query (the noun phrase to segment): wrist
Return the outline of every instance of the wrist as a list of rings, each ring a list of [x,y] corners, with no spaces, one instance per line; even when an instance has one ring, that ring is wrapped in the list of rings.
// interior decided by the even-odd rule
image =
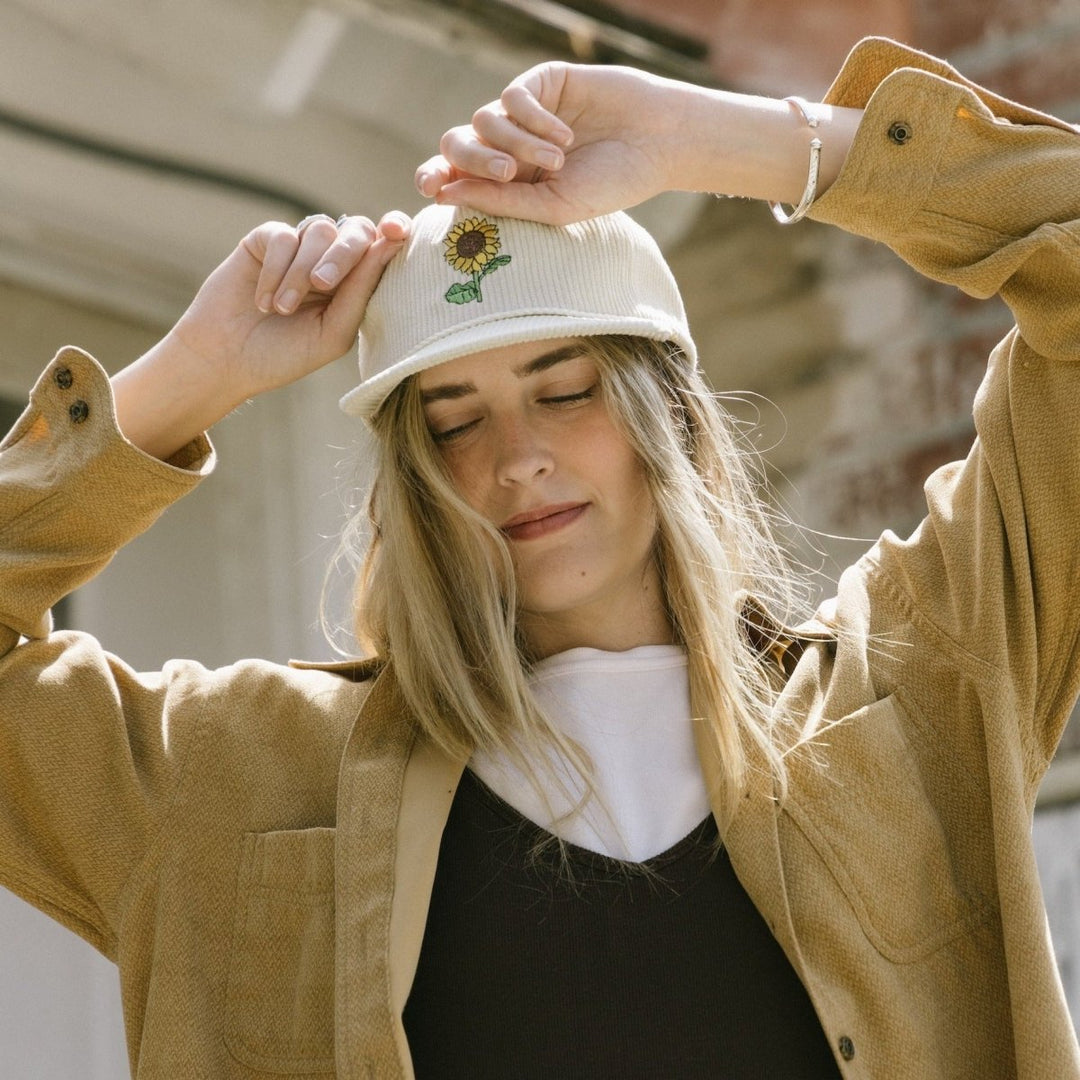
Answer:
[[[229,393],[220,370],[184,343],[174,329],[140,358],[111,377],[118,425],[126,438],[145,452],[165,460],[204,432],[245,399]]]
[[[698,92],[687,98],[687,110],[681,118],[683,159],[680,164],[680,188],[797,204],[806,186],[811,139],[818,137],[822,143],[817,191],[820,196],[838,175],[858,126],[861,110],[811,103],[808,107],[819,126],[810,128],[798,111],[784,100],[695,87]]]

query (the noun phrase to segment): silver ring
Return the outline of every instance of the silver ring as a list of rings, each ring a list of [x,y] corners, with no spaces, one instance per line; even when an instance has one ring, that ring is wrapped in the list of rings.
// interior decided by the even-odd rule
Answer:
[[[326,220],[335,225],[334,219],[325,213],[317,213],[308,216],[303,219],[297,224],[296,229],[298,237],[301,237],[308,226],[313,222],[319,220]]]
[[[336,220],[335,224],[340,228],[348,219],[351,215],[347,213],[342,213]]]

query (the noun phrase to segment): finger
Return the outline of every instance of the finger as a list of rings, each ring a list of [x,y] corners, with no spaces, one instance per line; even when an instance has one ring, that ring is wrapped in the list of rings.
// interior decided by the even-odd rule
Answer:
[[[540,138],[565,148],[572,144],[574,137],[572,129],[552,111],[558,104],[565,82],[566,70],[564,65],[551,63],[531,69],[511,82],[502,93],[500,100],[503,111],[513,122]],[[541,99],[548,102],[552,108],[545,107]]]
[[[449,161],[440,154],[429,159],[419,166],[414,175],[414,180],[416,187],[420,194],[427,198],[432,198],[446,185],[460,178],[462,174],[451,165]]]
[[[404,246],[408,236],[407,227],[397,239],[381,232],[369,247],[360,261],[344,279],[327,308],[324,318],[324,325],[339,356],[351,347],[365,309],[386,267]]]
[[[310,283],[317,289],[323,291],[333,290],[360,260],[377,235],[374,223],[367,217],[356,215],[344,217],[334,224],[335,239],[315,263],[310,272]]]
[[[266,314],[273,310],[274,297],[299,247],[300,242],[294,227],[281,222],[268,222],[253,230],[242,242],[243,246],[259,265],[259,272],[255,289],[256,307]]]
[[[590,216],[587,210],[581,209],[576,212],[545,183],[520,183],[502,184],[472,179],[462,179],[445,186],[435,198],[438,203],[446,205],[466,206],[490,215],[533,220],[549,224],[564,225]]]
[[[526,163],[553,172],[562,167],[565,157],[561,147],[523,127],[508,116],[501,106],[484,106],[474,114],[470,135],[463,136],[462,129],[453,129],[443,138],[455,153],[473,154],[478,162],[483,161],[486,167],[485,171],[465,165],[476,176],[491,176],[496,179],[510,178],[497,174],[492,165],[500,163],[506,155],[518,163]],[[462,167],[463,163],[443,146],[443,154],[456,165]]]
[[[287,315],[295,311],[310,291],[310,276],[314,268],[337,240],[340,232],[334,221],[328,217],[315,217],[308,221],[299,239],[299,244],[291,262],[283,274],[273,297],[273,309],[280,314]]]
[[[482,141],[472,125],[463,125],[451,129],[445,133],[440,141],[440,152],[453,170],[465,175],[503,181],[511,179],[517,172],[514,158],[496,146]]]
[[[384,214],[377,226],[378,235],[385,237],[391,242],[396,243],[407,239],[411,230],[412,221],[410,217],[403,212],[394,210]]]

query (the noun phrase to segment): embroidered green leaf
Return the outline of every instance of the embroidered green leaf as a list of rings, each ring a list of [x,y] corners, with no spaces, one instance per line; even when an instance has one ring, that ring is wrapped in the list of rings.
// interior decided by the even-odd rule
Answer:
[[[487,263],[480,272],[481,277],[485,276],[497,268],[510,263],[511,259],[511,255],[500,255]]]
[[[445,295],[445,299],[449,302],[455,304],[464,304],[476,300],[479,294],[479,290],[476,284],[472,281],[461,283],[456,283],[450,286]]]

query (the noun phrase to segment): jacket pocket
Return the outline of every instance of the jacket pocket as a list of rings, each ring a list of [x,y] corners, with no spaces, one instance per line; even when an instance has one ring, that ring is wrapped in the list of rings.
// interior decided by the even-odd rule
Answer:
[[[985,916],[988,901],[965,870],[965,823],[951,822],[940,812],[919,761],[907,738],[902,710],[894,697],[887,697],[857,711],[829,729],[793,769],[791,793],[785,808],[820,856],[848,900],[866,936],[883,956],[898,963],[910,963],[925,957],[962,934]]]
[[[331,827],[302,830],[244,834],[243,840],[234,935],[226,997],[226,1043],[232,1056],[243,1064],[266,1073],[296,1075],[334,1072],[334,831]]]

